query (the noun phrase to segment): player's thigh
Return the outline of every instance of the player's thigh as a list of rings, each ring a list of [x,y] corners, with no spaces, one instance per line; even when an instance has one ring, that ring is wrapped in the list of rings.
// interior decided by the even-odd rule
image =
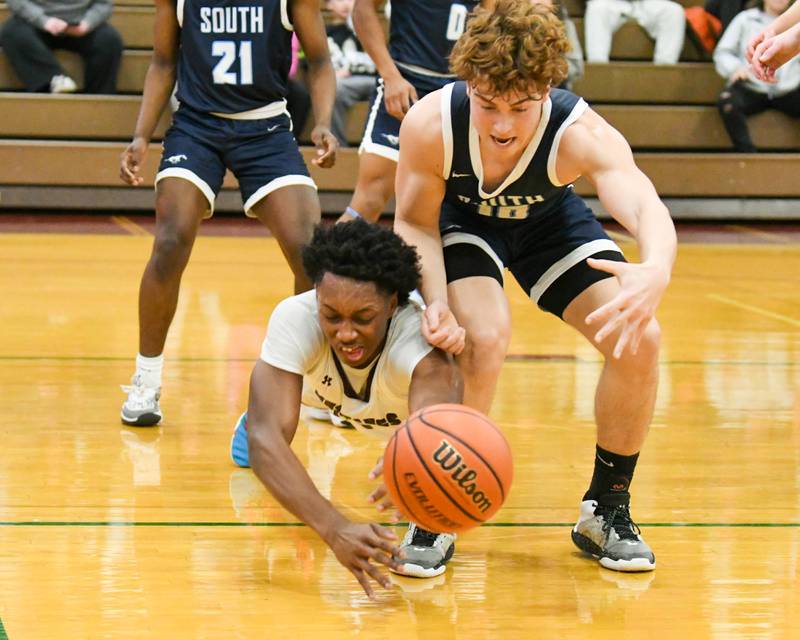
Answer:
[[[252,214],[268,227],[280,245],[283,252],[291,262],[299,264],[301,247],[310,241],[315,225],[319,223],[321,216],[320,205],[316,190],[312,187],[304,184],[291,184],[274,190],[254,204],[251,210]]]
[[[601,280],[612,279],[611,274],[593,269],[586,263],[589,257],[621,261],[625,259],[620,249],[606,233],[594,215],[581,198],[569,193],[563,200],[558,210],[550,213],[542,220],[524,224],[513,237],[514,255],[509,267],[522,288],[540,308],[562,318],[565,310],[582,292]]]
[[[385,157],[371,153],[362,153],[359,158],[359,165],[356,186],[351,203],[351,207],[369,219],[377,219],[386,204],[393,194],[396,170],[396,162]]]
[[[180,108],[173,116],[173,121],[164,138],[162,156],[155,180],[157,191],[157,215],[164,219],[170,219],[180,212],[181,217],[193,211],[203,217],[209,217],[213,214],[215,199],[222,185],[226,169],[220,150],[225,135],[217,119]]]

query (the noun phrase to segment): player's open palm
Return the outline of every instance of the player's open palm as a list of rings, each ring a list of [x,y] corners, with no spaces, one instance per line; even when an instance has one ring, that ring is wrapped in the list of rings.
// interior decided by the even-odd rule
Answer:
[[[391,588],[391,582],[388,576],[378,568],[380,564],[389,567],[397,565],[395,558],[399,557],[400,552],[397,546],[397,537],[392,530],[374,523],[364,524],[345,521],[326,540],[340,563],[354,575],[370,599],[375,599],[371,581],[374,581],[385,588]]]
[[[146,155],[148,147],[148,142],[141,138],[135,138],[123,152],[120,159],[120,178],[128,184],[135,186],[143,184],[143,178],[140,173],[142,164]]]
[[[465,329],[459,325],[451,310],[444,302],[434,301],[426,307],[422,317],[421,330],[424,338],[432,345],[448,353],[459,355],[465,347]]]
[[[620,290],[614,298],[588,315],[586,319],[586,324],[600,326],[594,338],[598,344],[613,334],[619,333],[613,352],[613,357],[620,358],[627,347],[632,354],[636,354],[647,326],[653,317],[669,280],[669,272],[646,263],[637,264],[589,258],[588,263],[591,267],[614,275],[620,283]]]

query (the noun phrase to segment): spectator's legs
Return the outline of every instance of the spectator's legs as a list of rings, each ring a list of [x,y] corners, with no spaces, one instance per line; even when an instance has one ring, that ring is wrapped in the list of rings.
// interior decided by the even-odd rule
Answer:
[[[654,64],[677,64],[684,44],[685,28],[685,14],[682,4],[669,0],[636,0],[634,9],[637,22],[656,40],[654,58]]]
[[[116,85],[123,47],[123,43],[120,35],[110,24],[104,23],[85,36],[78,38],[64,38],[64,47],[78,52],[81,56],[84,62],[85,75],[84,92],[88,94],[116,94]]]
[[[770,101],[770,105],[771,107],[788,115],[796,118],[800,117],[800,87],[782,96],[777,97]]]
[[[746,120],[747,116],[763,111],[770,106],[766,95],[755,92],[749,89],[740,81],[724,89],[721,93],[718,100],[718,108],[725,127],[737,152],[750,153],[756,152],[756,148],[752,142]]]
[[[287,108],[292,119],[292,126],[295,137],[299,139],[305,127],[308,116],[311,106],[311,101],[309,92],[304,82],[295,78],[290,78],[289,81],[287,100]]]
[[[374,91],[376,80],[373,76],[359,75],[353,75],[337,79],[336,98],[332,120],[332,131],[339,141],[342,147],[349,146],[346,133],[347,114],[355,102],[368,100]]]
[[[26,21],[12,16],[5,23],[0,34],[4,52],[16,74],[29,92],[49,92],[50,82],[53,77],[65,73],[52,51],[49,44],[53,38],[44,32],[38,30]]]
[[[585,19],[585,32],[586,58],[589,63],[608,63],[610,55],[613,35],[628,19],[630,10],[630,3],[623,0],[589,0],[586,6]]]

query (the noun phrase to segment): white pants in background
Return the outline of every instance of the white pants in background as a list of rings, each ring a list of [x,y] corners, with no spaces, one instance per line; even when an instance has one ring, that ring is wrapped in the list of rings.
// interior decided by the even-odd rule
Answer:
[[[678,60],[683,47],[685,30],[685,18],[683,6],[671,0],[589,0],[586,7],[585,18],[585,37],[587,61],[591,63],[604,63],[609,61],[613,35],[628,20],[635,20],[656,41],[654,59],[655,64],[675,64]]]

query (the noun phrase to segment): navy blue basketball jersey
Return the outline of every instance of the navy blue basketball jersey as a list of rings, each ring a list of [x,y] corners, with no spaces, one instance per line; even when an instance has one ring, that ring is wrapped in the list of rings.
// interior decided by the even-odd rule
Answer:
[[[177,100],[198,111],[231,114],[257,109],[286,97],[291,55],[292,26],[289,13],[289,0],[177,0],[178,21],[181,26]]]
[[[463,32],[466,24],[468,14],[479,4],[479,0],[392,0],[391,7],[389,49],[391,56],[396,62],[440,74],[450,74],[448,59],[453,46]]]
[[[569,187],[558,182],[555,171],[558,144],[565,129],[584,113],[587,105],[583,99],[568,91],[551,89],[549,97],[542,105],[542,116],[536,132],[513,170],[500,186],[490,193],[484,191],[482,181],[483,171],[479,148],[478,133],[470,126],[470,107],[465,82],[458,81],[442,88],[442,120],[445,155],[444,160],[444,176],[446,180],[445,200],[460,211],[502,221],[512,221],[543,217],[557,206]]]

